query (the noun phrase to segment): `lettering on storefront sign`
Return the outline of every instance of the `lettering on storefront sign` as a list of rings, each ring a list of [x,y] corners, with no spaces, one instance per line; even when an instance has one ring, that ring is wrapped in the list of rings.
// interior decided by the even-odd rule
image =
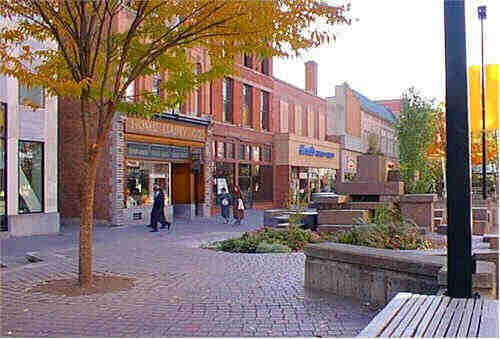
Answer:
[[[131,118],[127,118],[126,123],[126,132],[146,135],[159,136],[190,140],[204,141],[206,137],[205,129],[182,125],[180,124],[175,124],[150,120]]]
[[[330,159],[335,157],[335,154],[332,152],[327,152],[318,150],[313,147],[314,146],[307,147],[304,145],[300,145],[299,148],[299,154],[302,155],[312,156],[329,158]]]
[[[190,159],[190,152],[189,147],[179,146],[156,145],[152,144],[136,143],[129,142],[127,145],[127,157],[138,158],[158,159],[171,160],[186,160]]]

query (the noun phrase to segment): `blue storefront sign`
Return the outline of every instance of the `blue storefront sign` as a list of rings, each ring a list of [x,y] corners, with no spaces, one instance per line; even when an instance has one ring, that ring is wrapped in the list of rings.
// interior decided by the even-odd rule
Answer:
[[[312,156],[329,158],[330,159],[335,157],[335,153],[322,151],[316,149],[312,146],[308,147],[305,146],[307,145],[300,145],[299,148],[299,154],[302,155]]]

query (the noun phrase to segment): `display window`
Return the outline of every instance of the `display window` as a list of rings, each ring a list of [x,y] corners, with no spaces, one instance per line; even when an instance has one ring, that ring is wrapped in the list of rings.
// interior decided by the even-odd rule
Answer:
[[[171,164],[167,163],[133,160],[127,160],[126,186],[125,195],[126,208],[143,207],[152,205],[154,192],[153,191],[153,185],[158,184],[164,193],[166,206],[171,204]]]
[[[43,186],[44,179],[43,174],[44,168],[43,143],[41,142],[27,141],[19,141],[19,160],[18,164],[19,168],[18,172],[19,176],[19,214],[30,213],[39,213],[43,212],[44,204],[44,184]]]

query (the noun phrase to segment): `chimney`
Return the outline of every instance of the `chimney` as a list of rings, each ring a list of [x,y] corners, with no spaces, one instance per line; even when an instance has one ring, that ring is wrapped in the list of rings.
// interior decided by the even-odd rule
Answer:
[[[317,95],[317,84],[318,66],[316,62],[314,61],[309,61],[305,63],[305,83],[306,81],[305,87],[306,91],[307,91],[315,95]]]

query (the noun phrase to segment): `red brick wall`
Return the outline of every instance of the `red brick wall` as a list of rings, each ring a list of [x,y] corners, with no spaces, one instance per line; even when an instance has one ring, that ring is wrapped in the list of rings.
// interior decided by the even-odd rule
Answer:
[[[58,148],[59,156],[58,160],[59,196],[59,208],[62,217],[69,218],[73,218],[80,217],[80,198],[82,178],[81,170],[83,163],[82,125],[79,114],[77,112],[79,106],[77,102],[66,99],[58,99],[58,118],[59,122],[58,131]],[[109,148],[109,137],[108,141],[104,147],[99,158],[99,163],[97,174],[94,209],[94,218],[104,220],[110,220],[111,214],[109,196],[111,191],[110,180],[111,176]]]
[[[291,133],[307,136],[308,122],[308,106],[311,106],[311,114],[316,114],[316,121],[318,133],[314,133],[314,138],[319,138],[319,129],[321,128],[326,129],[326,126],[319,126],[319,114],[324,114],[327,110],[327,103],[325,99],[316,96],[294,86],[277,79],[275,79],[273,97],[273,107],[275,111],[273,114],[275,117],[276,121],[279,121],[279,103],[281,99],[287,102],[289,107],[289,129]],[[302,131],[295,131],[295,105],[302,105]],[[273,131],[279,132],[279,125],[275,124]]]
[[[275,166],[275,188],[274,186],[275,206],[278,207],[283,207],[287,206],[290,185],[289,181],[290,171],[290,166],[286,165]]]

